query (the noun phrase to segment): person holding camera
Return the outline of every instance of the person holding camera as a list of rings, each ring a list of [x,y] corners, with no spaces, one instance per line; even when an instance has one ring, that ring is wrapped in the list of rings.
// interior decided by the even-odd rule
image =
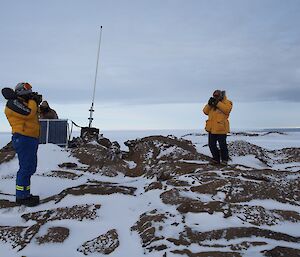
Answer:
[[[2,93],[8,101],[5,108],[5,114],[12,129],[12,143],[18,157],[19,163],[19,169],[16,178],[16,203],[20,205],[35,206],[39,204],[39,196],[37,196],[30,194],[30,184],[31,176],[35,173],[37,166],[37,153],[39,141],[40,127],[38,116],[38,107],[42,100],[42,96],[37,93],[32,91],[32,86],[28,83],[22,82],[17,84],[14,91],[6,96]]]
[[[209,133],[208,136],[208,143],[212,156],[212,164],[218,164],[227,165],[229,157],[226,139],[227,139],[227,134],[230,130],[229,123],[229,116],[232,109],[232,101],[228,100],[224,91],[219,90],[215,90],[212,97],[209,98],[208,104],[206,104],[203,110],[204,114],[209,116],[206,122],[205,130]],[[218,142],[220,149],[219,151],[217,144]]]

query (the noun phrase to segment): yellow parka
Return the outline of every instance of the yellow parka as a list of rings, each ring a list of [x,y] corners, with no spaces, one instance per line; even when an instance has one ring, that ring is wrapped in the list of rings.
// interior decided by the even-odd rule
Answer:
[[[5,109],[5,114],[12,128],[12,133],[18,133],[27,136],[38,138],[40,133],[40,124],[38,118],[38,112],[37,103],[33,100],[29,100],[28,103],[23,101],[19,99],[12,99],[7,102]]]
[[[209,106],[208,103],[204,108],[203,110],[204,114],[208,115],[208,119],[206,122],[205,130],[208,132],[212,134],[225,134],[229,133],[230,129],[228,118],[232,108],[232,101],[228,100],[226,96],[224,96],[223,100],[218,102],[218,103],[216,107]]]

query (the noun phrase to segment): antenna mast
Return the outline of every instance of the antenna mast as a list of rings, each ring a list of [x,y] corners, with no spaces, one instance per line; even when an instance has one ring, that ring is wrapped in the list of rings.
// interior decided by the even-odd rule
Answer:
[[[93,119],[94,105],[95,95],[97,79],[98,69],[99,60],[100,52],[101,43],[102,33],[102,27],[101,25],[100,30],[99,42],[98,49],[97,58],[96,67],[94,83],[93,94],[92,99],[92,103],[90,109],[89,108],[90,115],[88,119],[89,121],[89,128],[91,128]]]

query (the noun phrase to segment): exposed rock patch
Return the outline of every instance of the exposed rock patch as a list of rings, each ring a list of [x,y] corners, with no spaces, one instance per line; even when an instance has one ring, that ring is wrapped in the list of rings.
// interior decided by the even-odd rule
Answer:
[[[164,214],[160,213],[159,214],[157,210],[153,210],[153,211],[146,213],[145,213],[141,215],[139,221],[130,229],[133,231],[137,231],[139,234],[141,238],[143,247],[147,247],[153,243],[154,242],[165,239],[161,236],[157,236],[157,230],[161,228],[155,224],[163,223],[166,218],[167,220],[167,216]]]
[[[86,242],[76,250],[80,252],[81,252],[85,255],[89,255],[94,253],[98,253],[107,255],[113,252],[119,245],[118,233],[115,229],[111,229],[113,230],[110,230],[106,233],[98,237]]]
[[[100,207],[100,205],[74,205],[76,206],[60,208],[48,210],[36,212],[24,214],[21,217],[26,221],[33,220],[38,222],[45,223],[49,221],[62,220],[66,219],[67,220],[72,219],[81,221],[85,219],[92,220],[96,219],[98,217],[97,215],[97,211]]]
[[[175,250],[171,252],[175,254],[185,255],[191,257],[241,257],[243,256],[239,254],[241,253],[235,252],[230,252],[216,251],[202,252],[196,253],[192,253],[190,250],[186,249],[184,250]]]
[[[75,163],[68,162],[64,163],[57,165],[61,168],[74,169],[78,167],[79,166]]]
[[[256,246],[269,246],[269,239],[297,243],[299,242],[300,238],[291,236],[286,234],[264,229],[260,229],[255,227],[240,227],[224,229],[215,230],[204,232],[193,231],[190,227],[185,227],[185,229],[180,235],[178,239],[172,238],[167,238],[167,240],[180,248],[171,252],[189,256],[243,256],[242,252]],[[192,253],[188,248],[196,244],[205,247],[210,247],[215,248],[213,252]],[[233,252],[226,252],[224,248],[230,248]],[[290,249],[291,252],[297,252],[297,249]],[[240,243],[231,243],[235,241],[240,241]],[[215,250],[219,248],[219,252]],[[181,249],[187,247],[185,250]],[[280,255],[273,255],[276,256],[282,256]],[[290,256],[288,255],[281,255],[284,256]],[[267,254],[270,251],[266,251]]]
[[[22,247],[26,247],[24,245],[24,232],[25,232],[27,227],[19,226],[12,227],[10,226],[0,226],[0,239],[2,242],[9,243],[11,244],[12,248]]]
[[[189,245],[193,243],[201,244],[203,242],[207,244],[211,244],[218,240],[222,239],[226,239],[228,241],[236,239],[245,238],[249,238],[254,237],[261,238],[270,239],[289,242],[298,243],[300,242],[300,237],[294,237],[286,234],[264,229],[260,229],[255,227],[240,227],[236,228],[231,228],[215,230],[206,232],[202,232],[194,231],[190,228],[186,228],[183,232],[180,233],[179,239],[167,239],[176,245]]]
[[[144,190],[145,188],[145,192],[152,190],[159,189],[163,189],[163,186],[161,182],[157,181],[158,182],[153,182],[145,187]]]
[[[48,229],[47,234],[44,235],[36,238],[37,243],[41,245],[41,244],[50,243],[62,243],[68,238],[69,234],[69,229],[64,227],[52,227]]]
[[[39,174],[39,176],[54,177],[65,179],[75,180],[82,176],[82,174],[77,174],[73,172],[62,170],[55,170],[45,173]]]
[[[60,193],[56,195],[50,197],[43,200],[43,202],[55,201],[55,204],[59,202],[64,198],[69,195],[79,196],[87,194],[100,195],[107,195],[114,194],[118,193],[126,195],[133,195],[137,188],[133,187],[129,187],[116,184],[107,182],[95,181],[91,181],[86,184],[80,185],[76,187],[67,188]]]
[[[300,255],[300,249],[296,249],[287,247],[278,246],[270,250],[263,251],[264,255],[264,256],[269,257],[273,257],[286,256],[291,257],[291,256],[295,257],[299,257]]]
[[[8,144],[1,149],[0,150],[0,164],[5,163],[3,162],[7,162],[11,160],[15,157],[16,153],[13,147],[12,142],[9,142]]]
[[[8,200],[0,199],[0,209],[5,208],[9,208],[17,206],[17,205],[14,200],[13,202],[12,202]]]

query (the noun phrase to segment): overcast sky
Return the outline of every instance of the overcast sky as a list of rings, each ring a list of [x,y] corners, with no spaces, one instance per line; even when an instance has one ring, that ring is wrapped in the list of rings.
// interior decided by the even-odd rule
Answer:
[[[103,29],[96,97],[94,125],[103,129],[203,128],[205,118],[201,111],[214,89],[224,89],[234,104],[231,120],[231,128],[260,128],[300,126],[300,0],[294,0],[127,0],[90,0],[8,1],[0,0],[0,85],[14,87],[18,82],[27,81],[48,100],[62,118],[69,118],[82,125],[87,125],[94,81],[100,24]],[[4,116],[1,112],[1,131],[8,130],[8,125]],[[2,107],[6,103],[2,97]]]

